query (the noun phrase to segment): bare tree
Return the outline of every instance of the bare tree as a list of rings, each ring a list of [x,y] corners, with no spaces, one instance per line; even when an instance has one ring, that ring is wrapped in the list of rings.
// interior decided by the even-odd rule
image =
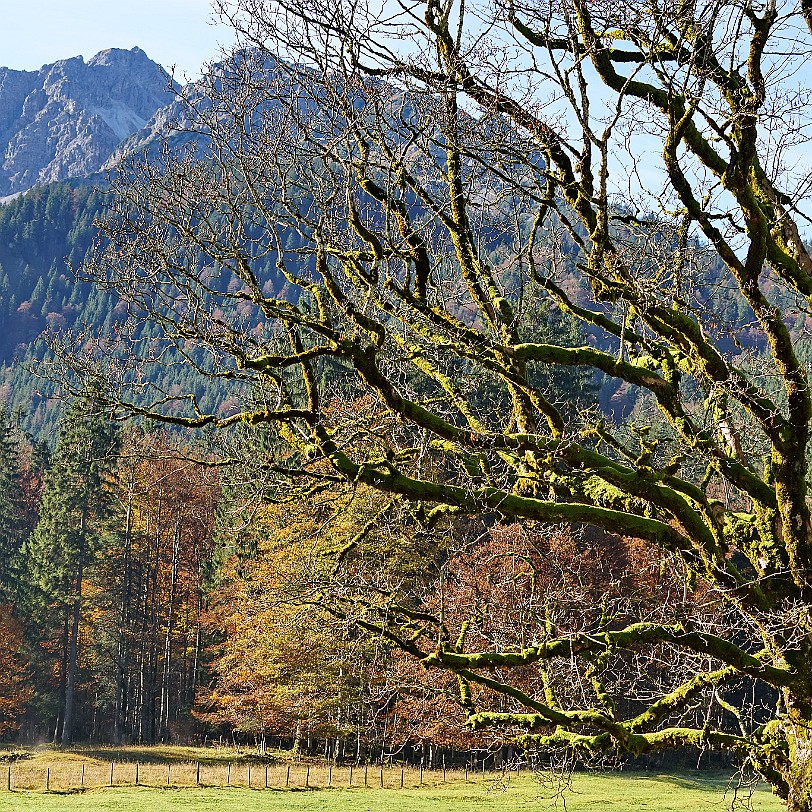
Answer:
[[[541,743],[642,753],[689,745],[729,749],[749,758],[794,810],[812,810],[812,533],[806,480],[811,402],[803,347],[812,290],[812,258],[803,239],[810,177],[802,161],[809,142],[809,92],[802,83],[810,50],[809,9],[790,2],[544,0],[471,4],[429,0],[372,7],[347,0],[296,3],[237,0],[219,7],[242,35],[245,44],[185,97],[185,146],[125,163],[116,182],[114,211],[101,227],[105,242],[84,272],[129,301],[134,315],[162,328],[162,339],[140,328],[133,358],[105,366],[100,341],[73,355],[72,370],[105,380],[109,400],[125,410],[191,427],[268,426],[261,475],[288,495],[328,484],[365,484],[413,506],[416,521],[431,526],[465,514],[589,526],[646,542],[672,558],[678,571],[714,594],[720,622],[700,627],[678,615],[625,624],[598,618],[590,628],[560,634],[553,623],[534,627],[525,646],[471,648],[444,635],[442,618],[431,612],[367,619],[425,664],[459,674],[464,702],[475,724],[522,726]],[[627,715],[599,674],[616,655],[653,663],[665,646],[682,653],[695,670]],[[764,684],[778,699],[771,713],[730,730],[712,724],[674,724],[686,707],[744,679]],[[251,406],[204,409],[191,392],[160,392],[141,363],[179,360],[234,392],[249,391]],[[592,690],[574,706],[559,705],[554,692],[523,692],[509,682],[510,667],[548,668],[580,658],[591,664]],[[574,403],[548,383],[556,369],[578,370],[634,395],[638,411],[623,419]],[[476,714],[470,685],[503,693],[521,710]],[[581,326],[587,338],[574,345],[538,328],[551,313]]]

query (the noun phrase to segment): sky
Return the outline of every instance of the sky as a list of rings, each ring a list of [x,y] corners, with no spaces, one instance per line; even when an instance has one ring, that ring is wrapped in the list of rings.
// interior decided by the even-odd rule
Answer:
[[[0,66],[21,70],[38,70],[42,65],[81,54],[87,60],[100,51],[113,47],[130,49],[138,45],[152,59],[169,69],[174,63],[177,67],[176,78],[182,81],[185,73],[191,79],[199,77],[204,62],[217,56],[219,44],[228,46],[233,40],[230,30],[222,25],[213,25],[210,0],[0,0]]]

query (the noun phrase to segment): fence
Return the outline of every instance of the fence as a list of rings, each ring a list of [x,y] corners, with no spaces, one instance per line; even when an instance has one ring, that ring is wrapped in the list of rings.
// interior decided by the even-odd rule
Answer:
[[[210,763],[200,762],[178,763],[86,762],[62,761],[49,765],[19,761],[6,765],[2,790],[63,791],[128,786],[163,787],[237,787],[252,790],[290,788],[319,789],[345,787],[361,787],[391,789],[406,789],[437,785],[449,781],[468,781],[483,777],[484,772],[457,768],[453,769],[425,770],[419,767],[367,765],[333,766],[325,764],[288,763]]]

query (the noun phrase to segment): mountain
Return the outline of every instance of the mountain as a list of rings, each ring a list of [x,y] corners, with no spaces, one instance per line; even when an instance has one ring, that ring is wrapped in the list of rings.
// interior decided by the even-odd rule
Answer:
[[[164,71],[139,48],[130,50],[112,49],[102,51],[86,62],[79,56],[45,65],[38,71],[21,71],[0,67],[0,198],[16,194],[37,185],[90,174],[100,169],[122,141],[143,128],[159,108],[170,105],[178,86],[170,86]]]
[[[139,129],[121,142],[102,167],[103,171],[112,169],[126,156],[132,154],[156,153],[167,143],[172,150],[187,149],[201,154],[210,142],[206,131],[210,118],[228,121],[229,117],[212,109],[212,98],[222,96],[224,87],[237,87],[247,73],[251,75],[253,82],[259,82],[261,76],[272,87],[285,76],[276,60],[252,48],[234,51],[229,60],[211,63],[205,75],[183,87],[182,91],[174,95],[169,104],[156,110],[153,116]],[[275,105],[272,99],[264,99],[257,93],[253,114],[258,122]]]
[[[232,80],[227,64],[213,66],[211,73],[184,89],[184,98],[169,88],[158,66],[139,49],[103,51],[85,64],[81,56],[43,67],[38,73],[0,69],[0,145],[4,150],[0,172],[0,400],[26,413],[25,428],[47,437],[60,408],[52,383],[32,377],[30,370],[48,353],[38,338],[46,327],[108,334],[122,328],[130,311],[109,292],[75,281],[69,268],[80,268],[95,237],[94,220],[103,215],[109,203],[98,169],[111,168],[127,152],[155,152],[166,142],[192,150],[206,146],[205,127],[190,127],[189,105],[217,117],[209,96],[211,88]],[[754,319],[740,296],[730,295],[730,286],[715,283],[725,275],[720,264],[706,286],[713,316],[738,327],[736,346],[752,344],[745,326]],[[158,382],[166,390],[196,393],[202,408],[217,408],[227,395],[214,384],[201,382],[188,365],[172,365]],[[273,291],[284,295],[285,282],[275,265],[275,255],[271,251],[255,264],[255,273]],[[601,394],[609,411],[629,411],[635,393],[607,390]],[[160,333],[150,324],[139,324],[132,338],[139,341],[156,341]],[[483,231],[486,251],[501,252],[500,236]],[[286,250],[296,250],[298,234],[279,232]],[[264,98],[253,110],[260,118],[274,101]],[[255,66],[273,76],[279,67],[270,61]],[[226,274],[217,278],[225,291],[230,281]],[[573,256],[573,297],[578,296]],[[263,237],[261,231],[248,237],[258,243]],[[807,342],[806,354],[812,358],[812,342]],[[46,182],[67,177],[69,182]],[[15,197],[3,204],[3,196]]]
[[[143,153],[159,150],[162,143],[168,140],[175,149],[186,143],[203,141],[203,134],[184,131],[191,126],[192,122],[188,112],[187,103],[194,103],[206,98],[202,91],[202,80],[186,85],[183,91],[183,98],[176,96],[167,104],[156,109],[151,117],[119,143],[100,168],[105,171],[112,169],[125,157],[133,153]]]
[[[63,405],[52,381],[31,374],[49,353],[43,342],[36,340],[46,328],[78,331],[88,328],[95,334],[108,335],[119,330],[136,341],[160,341],[161,331],[146,321],[124,328],[132,311],[111,293],[86,282],[77,282],[71,269],[80,268],[97,236],[93,221],[105,215],[110,197],[90,180],[79,179],[39,186],[0,206],[0,402],[23,413],[22,426],[40,437],[49,437]],[[165,371],[158,371],[148,380],[165,388],[194,393],[205,410],[227,402],[228,386],[206,381],[189,366],[169,364]],[[272,254],[255,264],[255,272],[276,291],[285,285]],[[231,279],[225,275],[209,283],[225,291]],[[282,233],[287,244],[295,245],[295,235]]]
[[[31,367],[48,352],[37,339],[46,327],[81,330],[85,325],[104,334],[118,327],[127,317],[127,310],[110,294],[74,280],[70,269],[80,267],[95,237],[94,220],[103,214],[108,203],[100,170],[112,168],[126,153],[155,150],[169,136],[174,146],[205,137],[176,131],[189,123],[178,86],[169,87],[166,75],[139,47],[130,51],[115,49],[103,51],[85,63],[81,56],[57,62],[32,72],[0,68],[0,400],[25,413],[24,427],[46,437],[62,408],[52,383],[31,376]],[[222,81],[220,71],[185,88],[186,100],[206,106],[211,82]],[[174,371],[170,384],[196,393],[204,404],[211,399],[212,387],[200,390],[200,381],[185,380],[183,370]],[[283,283],[271,259],[261,272],[278,287]],[[136,334],[139,339],[150,337],[147,325]]]

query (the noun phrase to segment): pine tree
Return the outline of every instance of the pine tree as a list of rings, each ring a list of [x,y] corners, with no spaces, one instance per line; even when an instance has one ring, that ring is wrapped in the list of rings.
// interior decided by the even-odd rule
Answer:
[[[25,513],[24,498],[20,478],[20,437],[9,412],[5,404],[0,404],[0,602],[5,601],[13,602],[18,596],[18,592],[23,579],[19,578],[21,567],[21,552],[25,536]]]
[[[119,443],[118,428],[101,415],[90,413],[84,403],[77,403],[65,413],[50,466],[46,474],[39,522],[33,534],[30,549],[32,569],[45,595],[64,610],[63,661],[64,704],[62,719],[61,743],[64,747],[72,743],[75,692],[78,660],[78,641],[81,616],[83,579],[86,571],[96,561],[103,544],[105,527],[112,513],[113,505],[107,484]]]

